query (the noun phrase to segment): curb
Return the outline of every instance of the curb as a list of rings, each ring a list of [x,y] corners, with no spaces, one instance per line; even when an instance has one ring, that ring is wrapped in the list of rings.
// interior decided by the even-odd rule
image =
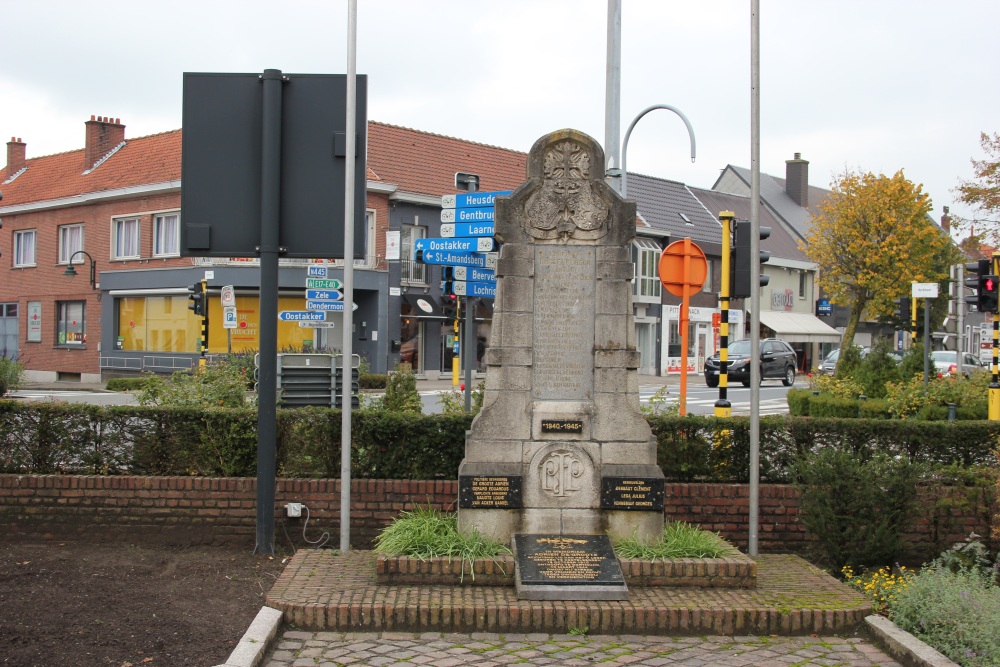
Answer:
[[[887,653],[895,659],[908,667],[958,667],[958,665],[936,650],[907,632],[902,630],[887,618],[877,615],[870,615],[865,618],[865,623],[871,639]]]
[[[225,663],[215,667],[258,667],[262,662],[282,623],[283,613],[275,608],[263,606]]]

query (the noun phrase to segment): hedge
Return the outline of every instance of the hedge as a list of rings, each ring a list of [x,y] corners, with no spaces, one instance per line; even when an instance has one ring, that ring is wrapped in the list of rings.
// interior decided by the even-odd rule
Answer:
[[[253,409],[189,409],[0,401],[0,473],[186,475],[256,477],[257,415]],[[920,462],[974,466],[996,466],[994,450],[1000,436],[1000,421],[937,421],[825,418],[777,415],[760,418],[761,481],[781,484],[792,480],[791,463],[805,452],[826,447],[844,449],[863,459],[880,452]],[[359,410],[352,412],[352,477],[378,479],[454,479],[464,452],[464,440],[473,416],[464,413],[431,415]],[[648,418],[658,444],[658,463],[669,481],[746,483],[749,478],[749,418],[681,417],[657,416]],[[341,415],[339,409],[305,408],[277,410],[277,470],[281,477],[340,477]]]

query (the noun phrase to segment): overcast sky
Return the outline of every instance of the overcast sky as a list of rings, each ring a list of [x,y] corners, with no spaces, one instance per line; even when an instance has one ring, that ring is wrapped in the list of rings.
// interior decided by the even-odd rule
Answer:
[[[955,201],[954,188],[972,174],[970,158],[982,158],[980,132],[1000,132],[1000,71],[996,40],[1000,3],[995,0],[761,0],[761,170],[783,178],[785,161],[798,152],[810,162],[810,183],[825,187],[845,169],[892,173],[901,168],[932,197],[936,219],[949,204],[953,214],[973,214]],[[180,128],[183,72],[260,72],[270,67],[289,73],[343,73],[346,69],[346,0],[111,2],[0,0],[0,36],[4,63],[0,70],[0,137],[24,139],[29,158],[83,147],[85,121],[92,115],[121,118],[131,138]],[[357,71],[369,76],[369,119],[525,151],[544,133],[571,126],[604,143],[607,0],[359,0]],[[651,112],[638,123],[628,143],[628,170],[709,188],[727,163],[750,168],[750,0],[623,0],[621,134],[645,107],[663,103],[680,108],[692,123],[697,139],[697,162],[691,164],[687,133],[680,119],[668,111]]]

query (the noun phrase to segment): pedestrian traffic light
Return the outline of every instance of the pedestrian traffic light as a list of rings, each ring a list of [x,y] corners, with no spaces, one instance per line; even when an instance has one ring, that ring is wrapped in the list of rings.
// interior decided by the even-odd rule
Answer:
[[[192,286],[190,290],[189,300],[191,301],[188,306],[189,310],[192,310],[195,315],[204,316],[206,309],[205,307],[206,303],[205,284],[202,280]]]
[[[970,310],[974,309],[980,312],[988,312],[984,300],[985,279],[990,276],[991,260],[984,259],[965,264],[966,277],[965,282],[965,287],[973,290],[973,294],[965,296],[965,301]],[[992,304],[994,309],[996,308],[996,276],[992,276],[993,280],[994,295]]]
[[[731,254],[730,281],[730,298],[745,298],[751,296],[751,243],[752,227],[750,221],[742,220],[735,223],[735,237]],[[771,252],[759,249],[760,264],[768,263]],[[761,240],[767,239],[771,233],[770,227],[759,227],[759,236]],[[766,286],[769,282],[769,276],[760,273],[758,277],[760,287]]]
[[[979,276],[979,294],[980,312],[998,313],[998,282],[1000,279],[997,275],[990,274]]]
[[[894,301],[896,306],[895,315],[902,323],[901,330],[905,331],[911,329],[911,309],[912,301],[911,297],[903,297]]]

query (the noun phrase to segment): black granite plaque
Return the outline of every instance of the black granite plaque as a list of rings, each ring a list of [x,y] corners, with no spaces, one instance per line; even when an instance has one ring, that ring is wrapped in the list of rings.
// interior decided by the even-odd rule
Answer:
[[[657,511],[661,513],[664,509],[665,483],[663,478],[617,477],[602,477],[601,509],[610,510],[643,511]]]
[[[525,585],[620,585],[624,583],[624,578],[610,540],[606,535],[520,535],[515,535],[515,545],[519,582]]]
[[[522,507],[522,477],[518,475],[469,475],[459,477],[459,507],[473,509],[510,509]]]
[[[583,422],[579,420],[565,420],[543,419],[541,422],[541,428],[543,433],[559,433],[580,434],[583,430]]]

